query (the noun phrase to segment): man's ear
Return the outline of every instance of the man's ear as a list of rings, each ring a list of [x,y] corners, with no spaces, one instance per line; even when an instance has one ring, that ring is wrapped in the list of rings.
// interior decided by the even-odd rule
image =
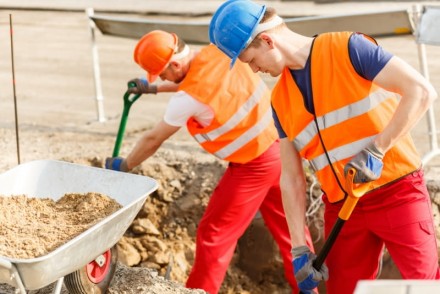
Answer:
[[[179,62],[174,60],[172,61],[170,61],[170,66],[175,70],[179,70],[182,66],[183,65]]]
[[[264,32],[262,32],[259,36],[259,37],[261,41],[262,42],[268,46],[272,49],[274,44],[274,42],[272,38],[268,33]]]

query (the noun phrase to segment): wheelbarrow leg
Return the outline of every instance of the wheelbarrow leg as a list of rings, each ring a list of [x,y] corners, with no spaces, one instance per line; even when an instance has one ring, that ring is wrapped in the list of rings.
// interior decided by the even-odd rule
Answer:
[[[16,281],[18,293],[25,294],[27,293],[22,282],[18,272],[15,267],[14,265],[13,268],[11,270],[12,272],[11,279],[14,279]]]
[[[62,277],[58,279],[55,286],[53,291],[52,294],[60,294],[62,289],[64,278],[65,277]]]
[[[10,273],[10,279],[15,281],[16,288],[15,292],[17,293],[26,294],[26,290],[24,286],[20,276],[14,264],[8,260],[1,258],[0,259],[0,267],[6,268]]]

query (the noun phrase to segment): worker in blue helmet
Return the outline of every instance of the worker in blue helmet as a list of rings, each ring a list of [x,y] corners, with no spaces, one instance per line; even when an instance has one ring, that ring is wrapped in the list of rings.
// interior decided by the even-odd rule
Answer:
[[[311,293],[321,280],[327,280],[326,266],[317,271],[312,265],[316,257],[306,248],[302,231],[294,228],[302,227],[305,222],[306,198],[302,158],[307,160],[319,181],[323,192],[325,231],[327,237],[337,219],[346,195],[345,175],[354,170],[354,183],[361,183],[369,190],[359,201],[333,245],[325,261],[328,268],[327,294],[352,294],[358,281],[377,278],[382,251],[385,245],[404,279],[440,279],[440,274],[433,216],[419,155],[411,137],[410,132],[438,96],[433,86],[417,71],[401,59],[384,50],[372,37],[360,33],[346,32],[330,32],[311,37],[301,35],[289,29],[273,8],[247,0],[231,0],[222,4],[214,14],[209,27],[210,41],[232,59],[231,67],[237,59],[248,64],[254,72],[268,73],[279,79],[272,91],[271,100],[274,119],[280,138],[282,168],[281,183],[284,206],[291,236],[294,271],[298,285],[304,293]]]

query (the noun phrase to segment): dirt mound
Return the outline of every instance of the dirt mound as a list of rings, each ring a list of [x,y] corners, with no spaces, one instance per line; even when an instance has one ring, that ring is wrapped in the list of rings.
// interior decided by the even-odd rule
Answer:
[[[210,156],[204,158],[199,156],[195,157],[188,153],[182,153],[176,158],[172,152],[160,152],[153,160],[133,171],[157,179],[159,183],[159,189],[150,196],[134,222],[118,245],[120,260],[129,266],[137,266],[151,268],[157,270],[160,276],[168,276],[172,280],[185,283],[194,258],[196,228],[208,202],[212,191],[225,168],[225,164]],[[290,289],[284,278],[282,264],[272,238],[268,233],[261,218],[256,217],[252,225],[240,241],[231,265],[221,289],[219,293],[289,293]]]

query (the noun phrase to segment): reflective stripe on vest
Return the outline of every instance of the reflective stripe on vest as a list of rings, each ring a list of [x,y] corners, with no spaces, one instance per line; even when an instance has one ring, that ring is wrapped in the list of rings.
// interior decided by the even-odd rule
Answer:
[[[316,118],[319,129],[323,130],[338,124],[344,121],[366,113],[378,106],[381,103],[390,98],[389,92],[379,88],[379,89],[369,95],[365,98],[354,103]],[[329,156],[332,163],[355,155],[357,153],[371,140],[375,138],[375,135],[367,139],[359,140],[345,145],[329,151]],[[318,134],[315,121],[311,121],[303,131],[294,139],[294,143],[297,150],[300,151],[312,141]],[[322,154],[309,162],[316,172],[317,171],[322,169],[329,164],[326,155]]]
[[[332,163],[354,156],[362,150],[370,142],[377,136],[375,135],[373,136],[364,138],[342,146],[333,149],[327,152],[329,158]],[[315,172],[321,170],[329,165],[328,159],[325,153],[309,161],[310,165],[314,170]]]
[[[239,124],[241,120],[247,116],[250,112],[260,101],[264,96],[265,91],[266,87],[262,80],[258,85],[255,91],[251,96],[237,111],[229,120],[222,125],[217,128],[206,133],[202,133],[194,135],[194,139],[201,144],[207,141],[214,141],[215,139],[228,132]],[[265,123],[261,121],[255,126],[257,127],[263,123]],[[238,148],[234,148],[235,151],[244,144],[241,144]],[[250,141],[251,140],[247,140],[246,143]],[[254,136],[249,139],[251,139],[257,135]],[[220,152],[221,155],[224,152]],[[250,133],[249,131],[246,133]]]
[[[184,79],[179,85],[179,90],[185,91],[189,95],[200,102],[210,107],[215,115],[209,125],[203,126],[192,116],[187,122],[187,130],[206,151],[226,161],[237,163],[248,163],[266,151],[278,137],[273,121],[270,100],[270,91],[259,75],[254,73],[248,65],[238,61],[231,70],[230,65],[230,59],[214,45],[210,44],[202,49],[191,61],[191,66]]]
[[[224,159],[248,143],[253,139],[258,136],[261,132],[267,128],[270,123],[272,123],[272,112],[270,108],[268,110],[261,120],[250,128],[244,133],[235,140],[223,148],[213,154],[218,157]]]

